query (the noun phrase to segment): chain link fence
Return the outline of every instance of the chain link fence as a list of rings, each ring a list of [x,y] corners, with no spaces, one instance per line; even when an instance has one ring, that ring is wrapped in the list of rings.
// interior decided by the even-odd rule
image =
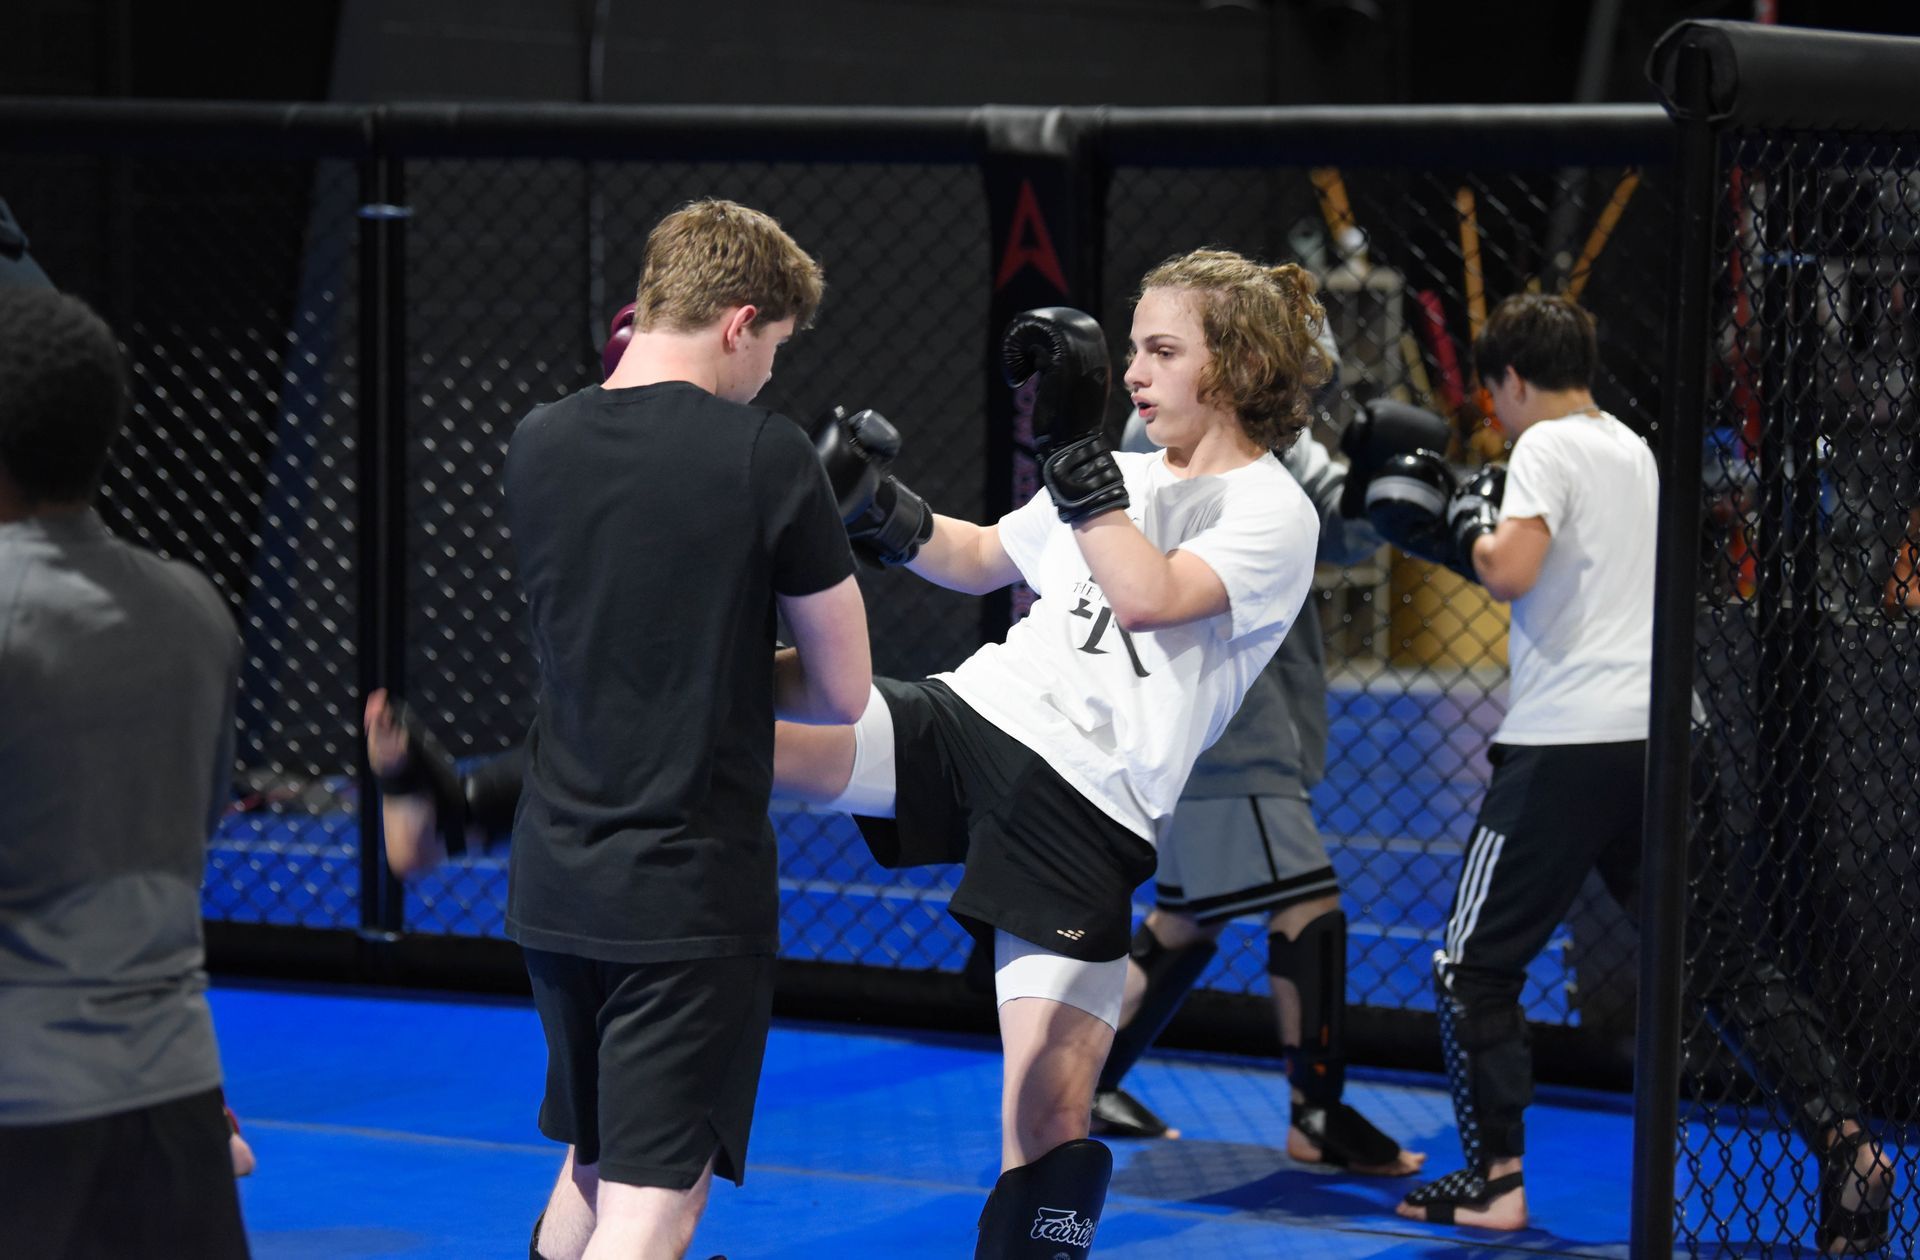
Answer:
[[[508,436],[529,407],[598,380],[600,345],[613,311],[633,298],[647,229],[665,213],[695,196],[725,196],[768,211],[823,265],[829,287],[814,328],[793,339],[760,401],[804,422],[833,404],[879,409],[908,435],[896,470],[944,513],[982,517],[988,231],[984,198],[972,168],[928,164],[624,162],[422,159],[406,162],[411,399],[407,528],[408,694],[461,757],[488,756],[519,740],[530,720],[534,677],[510,542],[500,518],[499,477]],[[958,966],[966,937],[943,913],[957,871],[890,874],[874,869],[862,841],[844,817],[779,810],[787,957],[891,966]],[[980,643],[974,602],[900,572],[861,571],[878,673],[915,677],[950,667]],[[409,931],[502,934],[506,859],[496,850],[441,869],[409,889]]]
[[[1920,341],[1910,305],[1920,279],[1920,137],[1732,131],[1720,141],[1725,176],[1714,226],[1710,371],[1704,429],[1699,635],[1695,688],[1706,714],[1695,752],[1685,1083],[1692,1105],[1682,1116],[1680,1232],[1697,1255],[1833,1238],[1835,1209],[1871,1205],[1920,1176],[1910,1132],[1920,1071],[1912,1036],[1920,1015],[1912,974],[1920,962],[1920,622],[1915,550],[1920,544],[1920,407],[1913,381]],[[1719,924],[1777,974],[1744,989],[1725,984]],[[1896,1195],[1888,1231],[1891,1254],[1914,1254],[1920,1222]],[[1857,1126],[1872,1139],[1866,1147],[1840,1134]]]
[[[204,892],[210,918],[316,928],[357,922],[360,873],[354,804],[358,730],[353,630],[359,615],[356,581],[354,170],[347,162],[234,160],[188,157],[0,155],[0,188],[30,235],[33,252],[55,282],[92,302],[117,330],[127,355],[135,405],[100,495],[101,514],[116,533],[202,569],[228,601],[243,639],[236,797],[211,853]]]
[[[1108,197],[1103,324],[1121,345],[1140,276],[1161,258],[1205,243],[1269,259],[1297,259],[1315,273],[1341,358],[1339,397],[1317,417],[1312,436],[1337,453],[1339,434],[1360,404],[1383,396],[1433,409],[1455,422],[1451,460],[1463,467],[1505,460],[1507,449],[1471,379],[1471,343],[1487,310],[1506,294],[1529,289],[1572,293],[1597,314],[1602,344],[1598,401],[1643,435],[1653,431],[1672,203],[1664,166],[1501,168],[1489,161],[1467,170],[1390,167],[1126,167],[1115,170]],[[1331,738],[1325,779],[1313,789],[1312,805],[1341,878],[1349,917],[1350,1001],[1393,1010],[1432,1010],[1432,968],[1474,817],[1491,771],[1485,755],[1506,703],[1506,607],[1445,569],[1385,549],[1353,567],[1321,566],[1310,602],[1326,634]],[[1535,1023],[1586,1027],[1611,1040],[1631,1030],[1635,936],[1628,917],[1593,876],[1568,921],[1531,969],[1523,1003]],[[1263,922],[1232,927],[1203,985],[1230,993],[1264,994],[1268,983]]]
[[[765,137],[644,158],[602,138],[590,152],[532,142],[370,144],[365,118],[299,161],[224,157],[220,131],[183,123],[167,154],[127,153],[111,118],[47,151],[0,124],[0,183],[49,272],[112,319],[135,365],[136,421],[105,499],[117,530],[212,573],[247,637],[238,793],[209,865],[207,912],[216,921],[499,937],[506,877],[498,848],[473,854],[410,886],[389,921],[360,892],[385,870],[361,841],[359,703],[370,678],[397,683],[462,758],[488,757],[518,740],[530,717],[532,671],[497,483],[507,435],[530,406],[593,382],[608,317],[631,296],[646,228],[668,208],[697,195],[730,196],[773,212],[824,265],[830,287],[816,328],[795,339],[762,401],[804,420],[832,403],[881,409],[908,437],[898,472],[945,513],[987,517],[989,316],[996,250],[977,160],[914,157],[910,119],[880,153],[790,157]],[[1635,159],[1584,146],[1583,119],[1561,119],[1550,144],[1507,142],[1464,121],[1444,165],[1387,117],[1364,160],[1334,170],[1319,153],[1172,163],[1122,158],[1102,167],[1096,307],[1115,346],[1124,344],[1133,287],[1154,261],[1207,242],[1303,262],[1318,274],[1343,357],[1342,390],[1313,433],[1330,447],[1358,403],[1385,395],[1431,407],[1454,419],[1461,466],[1505,457],[1470,378],[1470,340],[1488,306],[1522,287],[1576,291],[1601,319],[1604,404],[1642,433],[1654,429],[1664,272],[1672,221],[1663,118],[1649,109],[1633,116]],[[1429,1010],[1431,964],[1504,703],[1504,609],[1451,575],[1385,550],[1363,564],[1320,573],[1310,605],[1326,632],[1333,749],[1313,799],[1353,915],[1350,1000],[1386,1012]],[[970,943],[943,910],[956,871],[880,872],[845,818],[779,809],[786,957],[900,971],[961,969]],[[397,256],[382,315],[400,322],[402,422],[392,549],[394,669],[373,668],[365,557],[387,544],[364,469],[386,457],[367,425],[366,190],[371,163],[387,162]],[[1633,932],[1595,884],[1534,970],[1525,1000],[1533,1021],[1617,1040],[1630,1012]],[[863,575],[879,671],[915,677],[957,664],[983,635],[977,603],[899,572]],[[1252,925],[1228,938],[1204,985],[1227,996],[1264,993],[1264,944]]]

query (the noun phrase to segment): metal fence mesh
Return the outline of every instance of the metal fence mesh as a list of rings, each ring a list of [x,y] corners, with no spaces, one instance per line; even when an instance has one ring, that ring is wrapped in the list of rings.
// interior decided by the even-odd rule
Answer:
[[[832,404],[875,408],[896,421],[907,440],[895,470],[942,512],[979,520],[985,479],[986,202],[973,169],[925,165],[579,162],[421,159],[407,163],[411,420],[408,547],[409,693],[459,755],[486,756],[518,740],[530,720],[534,679],[510,540],[500,517],[499,477],[507,439],[528,408],[599,380],[601,346],[611,314],[634,295],[647,228],[666,212],[696,196],[728,197],[771,212],[824,267],[829,288],[815,328],[793,339],[760,401],[804,422]],[[959,966],[966,939],[942,909],[957,872],[899,877],[873,869],[864,844],[843,817],[780,811],[787,956],[878,965]],[[976,604],[901,572],[862,572],[877,672],[912,678],[954,666],[980,642]],[[407,921],[411,931],[495,934],[503,932],[504,858],[496,852],[448,867],[411,888]]]
[[[1911,1128],[1920,1075],[1913,1039],[1920,1002],[1911,978],[1919,961],[1920,656],[1916,656],[1920,498],[1915,459],[1920,424],[1913,379],[1920,341],[1910,304],[1920,277],[1920,138],[1773,132],[1724,135],[1710,310],[1714,336],[1701,490],[1704,519],[1695,693],[1704,705],[1704,730],[1696,740],[1687,978],[1690,1001],[1676,1230],[1694,1255],[1791,1254],[1794,1247],[1832,1242],[1833,1211],[1885,1198],[1885,1178],[1909,1187],[1917,1174]],[[1743,951],[1779,969],[1780,980],[1760,994],[1716,991],[1715,922],[1733,923]],[[1886,1254],[1913,1255],[1919,1221],[1895,1192]],[[1858,1126],[1883,1149],[1879,1169],[1872,1150],[1835,1137]],[[1777,1039],[1799,1046],[1804,1057],[1778,1060]]]
[[[4,157],[5,190],[49,270],[105,312],[129,343],[141,415],[106,500],[116,528],[213,573],[248,637],[240,794],[209,869],[208,913],[223,920],[356,927],[362,872],[356,810],[358,458],[358,187],[353,163]],[[405,691],[460,757],[491,756],[517,739],[530,717],[532,675],[497,483],[507,436],[528,407],[592,382],[608,317],[631,296],[647,226],[694,195],[730,196],[771,211],[825,266],[829,288],[817,328],[794,339],[762,401],[804,420],[831,403],[878,407],[907,439],[896,471],[944,513],[984,517],[991,231],[980,169],[972,164],[641,161],[414,157],[400,161],[406,334]],[[1515,288],[1575,286],[1602,323],[1603,403],[1640,431],[1650,431],[1671,211],[1660,170],[1503,168],[1493,154],[1473,171],[1374,166],[1329,173],[1300,167],[1117,168],[1107,191],[1099,314],[1115,346],[1124,344],[1132,288],[1152,262],[1209,241],[1272,259],[1298,257],[1320,276],[1343,358],[1343,392],[1314,432],[1331,446],[1358,401],[1386,394],[1433,407],[1457,420],[1456,463],[1503,457],[1469,376],[1470,337],[1484,309]],[[1350,1000],[1395,1011],[1430,1007],[1430,960],[1487,772],[1484,748],[1504,709],[1504,610],[1452,576],[1384,550],[1366,564],[1320,573],[1311,605],[1327,633],[1333,746],[1314,800],[1354,917]],[[779,810],[786,956],[902,969],[961,967],[969,942],[943,911],[957,871],[880,872],[845,818]],[[1617,1030],[1630,1006],[1632,938],[1616,908],[1593,892],[1533,969],[1525,1003],[1535,1021]],[[879,671],[912,678],[956,664],[979,642],[977,604],[898,572],[863,576]],[[406,931],[491,937],[503,931],[504,859],[495,851],[472,854],[406,889]],[[1206,985],[1231,994],[1264,991],[1264,944],[1250,923],[1232,928]]]
[[[1479,401],[1470,363],[1472,336],[1498,298],[1529,287],[1572,291],[1597,314],[1602,332],[1600,402],[1640,433],[1654,429],[1663,299],[1652,279],[1665,273],[1672,212],[1665,171],[1602,169],[1440,171],[1393,168],[1122,168],[1109,190],[1102,319],[1115,345],[1124,345],[1132,297],[1145,270],[1173,253],[1212,243],[1268,259],[1297,259],[1316,273],[1342,360],[1340,397],[1315,425],[1313,436],[1332,447],[1358,404],[1386,396],[1432,408],[1456,421],[1453,461],[1466,466],[1504,459],[1507,447]],[[1432,1009],[1431,965],[1489,770],[1485,752],[1506,708],[1506,608],[1446,570],[1383,549],[1373,559],[1348,568],[1321,566],[1312,598],[1327,638],[1331,738],[1325,779],[1313,792],[1313,808],[1342,880],[1349,917],[1350,1001],[1389,1009]],[[1531,969],[1523,1003],[1534,1021],[1617,1030],[1631,1025],[1635,958],[1631,925],[1593,877],[1564,929]],[[1232,993],[1264,993],[1267,983],[1263,924],[1231,928],[1205,984]]]
[[[236,796],[211,853],[204,896],[211,918],[323,928],[356,921],[360,879],[353,809],[357,730],[354,631],[359,610],[356,588],[354,170],[341,162],[241,162],[162,158],[29,158],[9,155],[3,167],[9,204],[30,233],[34,255],[57,283],[93,303],[113,325],[127,353],[135,407],[102,489],[101,512],[114,532],[202,569],[228,601],[243,638]]]

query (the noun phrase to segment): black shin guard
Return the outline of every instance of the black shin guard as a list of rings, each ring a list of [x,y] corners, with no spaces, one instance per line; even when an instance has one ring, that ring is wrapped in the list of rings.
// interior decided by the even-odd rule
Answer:
[[[1082,1260],[1090,1254],[1112,1171],[1112,1155],[1105,1145],[1093,1139],[1076,1139],[1055,1147],[1038,1160],[1000,1175],[979,1218],[975,1260]]]
[[[1492,1160],[1524,1155],[1524,1112],[1533,1095],[1529,1038],[1523,1015],[1516,1005],[1477,1014],[1451,995],[1442,979],[1436,986],[1436,1010],[1463,1155],[1469,1168],[1482,1169]]]
[[[1143,922],[1131,941],[1130,956],[1146,976],[1146,986],[1140,1004],[1132,1018],[1118,1029],[1097,1085],[1102,1090],[1114,1089],[1165,1028],[1218,949],[1216,942],[1202,939],[1176,949],[1163,946]]]
[[[1298,994],[1301,1008],[1301,1045],[1284,1045],[1292,1085],[1310,1106],[1330,1107],[1340,1101],[1344,1087],[1344,1017],[1347,962],[1347,921],[1343,911],[1335,909],[1313,919],[1293,940],[1278,932],[1268,933],[1268,975],[1291,982]]]

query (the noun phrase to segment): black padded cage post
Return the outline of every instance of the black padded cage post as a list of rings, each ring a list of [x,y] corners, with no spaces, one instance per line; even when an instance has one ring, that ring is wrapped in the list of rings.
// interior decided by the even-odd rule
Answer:
[[[1634,1256],[1761,1254],[1828,1245],[1914,1254],[1912,1125],[1920,1084],[1913,969],[1919,958],[1920,673],[1918,669],[1920,490],[1915,478],[1920,340],[1912,299],[1920,290],[1920,41],[1700,21],[1677,26],[1659,41],[1648,68],[1681,132],[1680,274],[1671,317],[1669,431],[1664,458],[1647,877],[1655,925],[1643,971]],[[1835,1209],[1877,1208],[1892,1183],[1887,1223],[1855,1222],[1849,1237]]]

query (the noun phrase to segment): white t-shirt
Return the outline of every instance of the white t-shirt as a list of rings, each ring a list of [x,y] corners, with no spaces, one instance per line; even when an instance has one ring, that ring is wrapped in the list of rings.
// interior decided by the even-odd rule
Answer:
[[[1297,483],[1271,454],[1223,475],[1176,478],[1162,454],[1121,452],[1114,455],[1130,493],[1129,516],[1160,551],[1182,550],[1203,560],[1222,581],[1230,598],[1227,612],[1176,627],[1125,634],[1117,623],[1073,536],[1044,489],[998,522],[1000,541],[1038,598],[1001,644],[988,644],[942,679],[983,718],[1045,758],[1060,775],[1115,819],[1151,841],[1172,810],[1199,754],[1217,738],[1298,614],[1312,583],[1318,516]]]
[[[1510,460],[1501,513],[1505,519],[1541,517],[1552,535],[1536,585],[1513,602],[1509,647],[1511,678],[1509,709],[1496,739],[1517,746],[1631,741],[1647,738],[1650,700],[1657,492],[1654,456],[1642,440],[1610,414],[1573,414],[1531,425],[1517,441]]]

